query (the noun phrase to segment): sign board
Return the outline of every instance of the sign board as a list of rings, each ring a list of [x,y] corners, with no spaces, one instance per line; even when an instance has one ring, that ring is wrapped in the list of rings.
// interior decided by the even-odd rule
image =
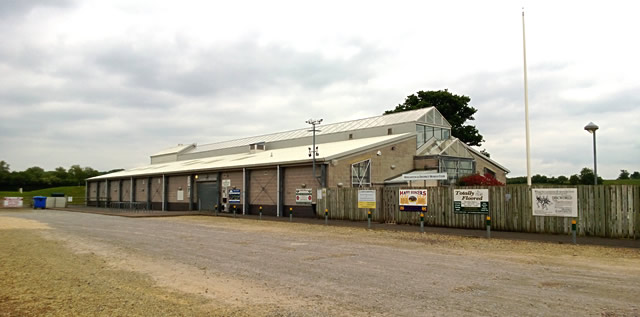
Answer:
[[[577,217],[577,188],[532,188],[532,198],[533,216],[548,216],[571,217]]]
[[[419,211],[426,212],[427,210],[427,189],[399,189],[399,201],[400,211]]]
[[[222,183],[221,181],[222,187],[230,187],[231,185],[231,180],[229,179],[222,179]]]
[[[72,196],[68,196],[67,198],[67,202],[73,202],[73,197]]]
[[[307,204],[312,204],[312,189],[296,189],[296,204],[304,204],[309,205]]]
[[[233,189],[229,190],[229,203],[233,203],[238,204],[241,202],[241,190],[239,189]]]
[[[4,197],[3,203],[3,207],[8,208],[22,208],[23,206],[23,197]]]
[[[477,213],[489,213],[489,189],[454,189],[454,213],[460,214]]]
[[[376,190],[359,190],[358,193],[358,208],[364,208],[375,209],[376,207]]]
[[[447,173],[434,173],[429,171],[426,171],[422,172],[414,172],[402,175],[402,179],[408,181],[430,180],[447,180]]]
[[[181,201],[185,200],[184,199],[184,191],[182,190],[178,190],[177,192],[177,196],[176,200]]]

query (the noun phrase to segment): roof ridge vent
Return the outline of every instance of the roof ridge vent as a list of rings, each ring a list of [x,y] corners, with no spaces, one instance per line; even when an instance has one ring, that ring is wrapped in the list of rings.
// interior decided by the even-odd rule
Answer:
[[[249,145],[250,153],[263,152],[266,150],[266,145],[264,141],[262,142],[253,143]]]

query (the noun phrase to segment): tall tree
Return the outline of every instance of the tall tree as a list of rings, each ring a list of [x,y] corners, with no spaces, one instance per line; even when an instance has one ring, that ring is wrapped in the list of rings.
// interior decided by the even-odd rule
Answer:
[[[631,174],[630,178],[633,179],[640,179],[640,172],[636,171],[634,171],[633,174]]]
[[[619,180],[628,179],[630,178],[630,172],[629,174],[628,170],[621,170],[621,172],[618,178]]]
[[[471,99],[468,96],[452,94],[446,89],[435,91],[420,91],[407,97],[404,103],[398,105],[395,109],[386,111],[385,114],[414,110],[429,107],[435,107],[447,120],[452,126],[451,134],[459,139],[463,142],[469,145],[480,146],[484,139],[475,126],[471,125],[465,125],[466,120],[475,120],[473,116],[477,111],[477,109],[468,105]]]

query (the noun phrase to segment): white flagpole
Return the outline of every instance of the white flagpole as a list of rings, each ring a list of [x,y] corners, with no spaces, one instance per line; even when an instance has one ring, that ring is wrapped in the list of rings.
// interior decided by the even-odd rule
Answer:
[[[527,73],[526,52],[525,31],[524,10],[523,8],[522,15],[523,43],[524,72],[524,77],[525,109],[525,116],[526,136],[526,140],[527,172],[527,183],[530,188],[531,186],[531,176],[530,153],[530,134],[529,123],[528,100],[528,90]]]

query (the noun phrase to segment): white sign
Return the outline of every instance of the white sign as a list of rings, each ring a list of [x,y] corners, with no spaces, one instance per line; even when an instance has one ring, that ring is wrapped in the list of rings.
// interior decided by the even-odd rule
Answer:
[[[358,193],[358,208],[376,208],[376,190],[359,190]]]
[[[571,217],[577,217],[577,188],[532,188],[532,198],[533,216],[548,216]]]
[[[68,196],[67,198],[67,202],[73,202],[73,197],[72,196]]]
[[[407,181],[426,180],[447,180],[447,173],[435,173],[427,171],[423,172],[413,172],[408,174],[404,174],[402,175],[402,179]]]
[[[182,190],[178,190],[177,192],[177,196],[176,200],[181,201],[185,200],[184,199],[184,191]]]
[[[19,208],[23,207],[23,197],[4,197],[3,206],[6,208]]]
[[[296,204],[312,204],[312,189],[296,189]]]
[[[222,182],[222,187],[230,187],[231,185],[231,180],[229,179],[223,179]]]

